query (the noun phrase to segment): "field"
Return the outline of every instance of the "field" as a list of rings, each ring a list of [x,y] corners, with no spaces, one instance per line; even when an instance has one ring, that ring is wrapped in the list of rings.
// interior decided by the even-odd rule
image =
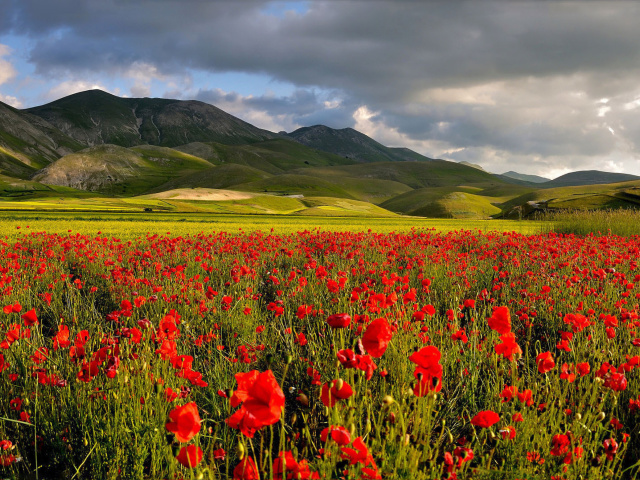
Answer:
[[[640,328],[640,236],[558,234],[542,222],[433,220],[400,217],[348,218],[313,216],[25,212],[0,212],[0,395],[0,467],[2,478],[81,479],[272,479],[577,479],[635,479],[640,469],[640,386],[638,379]]]

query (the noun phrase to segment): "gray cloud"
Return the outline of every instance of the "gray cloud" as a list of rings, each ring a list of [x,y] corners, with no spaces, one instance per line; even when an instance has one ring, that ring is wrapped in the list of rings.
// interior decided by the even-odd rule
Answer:
[[[277,125],[290,126],[324,123],[334,127],[355,126],[354,112],[363,105],[373,114],[368,124],[413,144],[415,149],[442,146],[442,152],[422,151],[431,156],[458,149],[458,156],[474,154],[468,161],[495,163],[510,157],[517,167],[532,173],[558,162],[591,169],[605,158],[627,157],[620,168],[640,170],[634,139],[640,131],[636,111],[623,107],[640,95],[637,79],[640,73],[640,2],[513,2],[311,1],[305,14],[289,13],[277,18],[263,13],[268,1],[212,2],[197,0],[56,0],[0,0],[1,11],[9,13],[0,20],[0,31],[24,34],[35,40],[29,56],[39,75],[62,79],[80,72],[126,75],[134,64],[152,64],[158,76],[187,75],[191,71],[260,73],[297,86],[291,96],[247,96],[203,88],[194,92],[197,99],[235,107],[235,114],[264,113]],[[611,110],[600,116],[598,100],[607,97]],[[138,85],[136,92],[149,87]]]

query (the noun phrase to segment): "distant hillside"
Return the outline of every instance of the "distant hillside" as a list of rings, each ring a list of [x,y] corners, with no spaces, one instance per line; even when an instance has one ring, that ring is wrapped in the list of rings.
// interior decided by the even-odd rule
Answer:
[[[40,171],[33,179],[44,184],[63,186],[89,191],[93,191],[119,195],[133,195],[143,193],[176,177],[211,168],[211,164],[203,159],[167,148],[151,146],[141,146],[130,149],[114,145],[107,144],[93,147],[62,157]]]
[[[14,177],[27,178],[34,174],[36,170],[45,166],[65,154],[84,148],[82,145],[65,135],[49,123],[38,117],[27,114],[0,102],[0,172]]]
[[[316,125],[309,127],[303,127],[288,134],[288,136],[309,147],[338,155],[347,158],[363,162],[408,161],[431,160],[406,148],[389,148],[377,142],[371,138],[351,128],[335,129],[322,125]]]
[[[121,98],[100,90],[91,90],[68,96],[45,105],[25,110],[45,120],[78,142],[88,146],[111,144],[127,147],[144,144],[172,147],[195,142],[215,142],[238,145],[275,138],[279,135],[255,127],[207,103],[154,98]]]
[[[481,165],[472,163],[465,161],[459,162],[459,163],[470,167],[475,168],[482,171],[486,171],[484,169]]]
[[[579,171],[566,174],[540,185],[541,188],[551,188],[569,186],[592,185],[615,183],[629,181],[640,180],[639,176],[627,174],[607,172],[592,170],[586,171]]]
[[[540,183],[549,182],[550,179],[543,177],[535,175],[524,174],[513,171],[509,171],[502,174],[503,176],[527,182],[536,183]]]

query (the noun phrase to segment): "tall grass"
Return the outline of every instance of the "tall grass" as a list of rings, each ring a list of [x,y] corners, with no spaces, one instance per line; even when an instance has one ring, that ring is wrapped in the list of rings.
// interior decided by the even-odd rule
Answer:
[[[583,235],[593,234],[598,236],[605,235],[612,235],[625,236],[640,235],[640,210],[630,209],[621,209],[617,210],[566,211],[548,214],[545,219],[553,223],[550,229],[557,233],[563,233]]]

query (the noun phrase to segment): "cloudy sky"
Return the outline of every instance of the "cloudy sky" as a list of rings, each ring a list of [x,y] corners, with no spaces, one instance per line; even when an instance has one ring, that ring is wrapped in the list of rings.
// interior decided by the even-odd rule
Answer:
[[[97,87],[121,96],[147,96],[203,100],[258,126],[280,132],[320,123],[335,128],[352,127],[389,146],[405,146],[431,157],[478,163],[491,172],[516,171],[553,177],[575,170],[595,169],[640,174],[640,2],[592,1],[405,1],[347,0],[290,2],[249,0],[221,1],[195,0],[0,0],[0,101],[25,109],[79,91]]]

